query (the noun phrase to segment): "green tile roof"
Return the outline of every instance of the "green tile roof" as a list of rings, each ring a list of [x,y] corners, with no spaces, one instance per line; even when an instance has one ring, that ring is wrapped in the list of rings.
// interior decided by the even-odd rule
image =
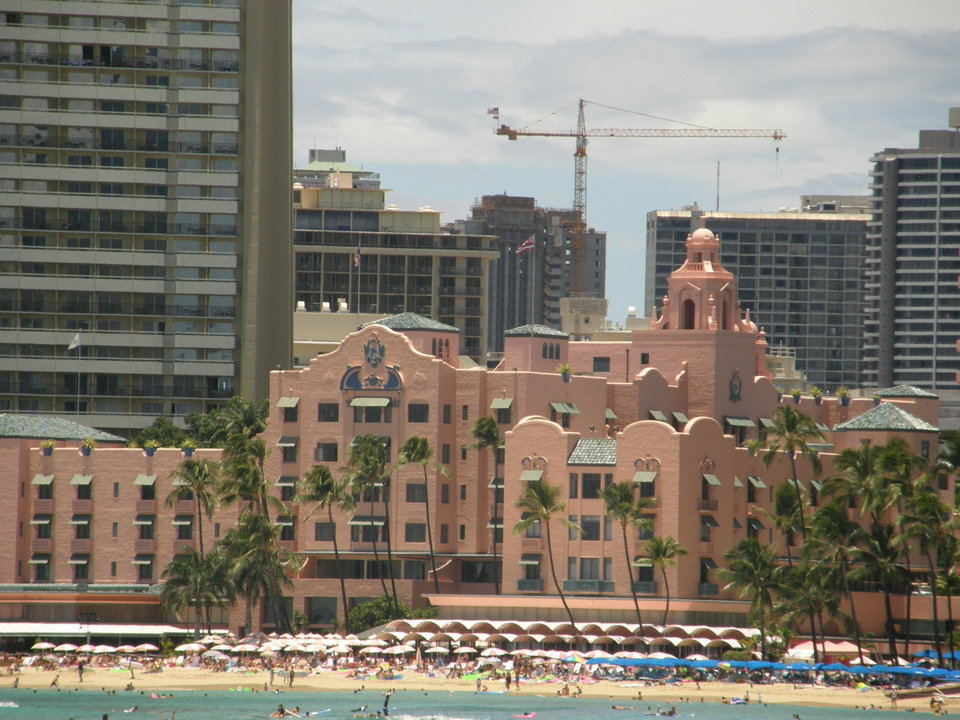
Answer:
[[[935,398],[940,396],[918,387],[906,385],[900,385],[894,387],[879,391],[875,393],[878,397],[885,398],[905,398],[912,397]]]
[[[398,331],[426,330],[438,332],[460,333],[459,329],[453,326],[445,324],[412,312],[405,312],[363,324],[361,327],[367,327],[373,325],[380,325]]]
[[[521,336],[538,337],[570,338],[568,334],[547,326],[538,324],[528,324],[519,327],[507,330],[503,333],[505,337],[517,337]]]
[[[126,442],[124,438],[95,429],[64,418],[38,415],[18,414],[1,414],[0,419],[0,437],[13,438],[32,438],[58,440],[79,441],[90,436],[97,441],[110,442]]]
[[[568,465],[608,465],[612,466],[616,464],[617,446],[615,439],[599,438],[580,439],[568,459]]]
[[[834,431],[907,431],[938,432],[938,428],[914,416],[893,403],[886,402],[881,403],[862,414],[848,421],[835,426]]]

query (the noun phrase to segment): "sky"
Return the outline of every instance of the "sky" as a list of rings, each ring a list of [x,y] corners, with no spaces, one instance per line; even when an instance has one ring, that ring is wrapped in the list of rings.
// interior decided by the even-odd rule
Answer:
[[[470,207],[483,195],[502,193],[535,197],[541,207],[572,206],[574,139],[521,137],[515,143],[494,134],[496,124],[486,108],[500,107],[500,122],[516,127],[574,130],[579,98],[600,104],[586,106],[587,128],[678,128],[660,117],[712,128],[782,129],[788,137],[778,143],[768,138],[595,138],[588,146],[587,224],[607,232],[607,292],[610,320],[622,321],[629,305],[648,315],[642,304],[647,212],[697,204],[710,211],[716,207],[718,162],[720,211],[769,211],[798,206],[801,194],[867,194],[871,155],[887,147],[916,147],[918,129],[946,129],[948,107],[960,104],[960,0],[806,0],[802,2],[759,0],[463,0],[294,0],[294,166],[306,165],[309,148],[344,148],[351,163],[379,173],[390,202],[406,210],[428,205],[443,212],[443,223],[470,216]]]

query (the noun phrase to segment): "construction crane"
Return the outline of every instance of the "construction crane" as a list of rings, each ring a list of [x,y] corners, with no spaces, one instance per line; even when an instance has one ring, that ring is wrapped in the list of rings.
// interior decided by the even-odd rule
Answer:
[[[500,125],[495,132],[514,142],[519,137],[576,137],[574,176],[574,196],[573,207],[575,219],[571,229],[571,254],[572,258],[571,289],[573,293],[587,293],[586,250],[585,246],[587,183],[587,137],[634,137],[677,138],[768,137],[778,141],[786,137],[785,131],[777,129],[718,129],[682,123],[688,127],[671,129],[658,129],[586,128],[584,107],[587,103],[616,110],[620,109],[580,99],[578,103],[578,120],[576,130],[547,130],[515,129],[505,124]],[[496,117],[499,117],[499,108],[496,108]]]

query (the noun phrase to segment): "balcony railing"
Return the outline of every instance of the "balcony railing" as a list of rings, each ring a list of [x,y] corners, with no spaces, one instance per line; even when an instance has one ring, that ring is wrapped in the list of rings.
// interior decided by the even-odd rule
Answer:
[[[519,579],[517,582],[517,591],[522,592],[538,592],[542,591],[542,579]]]
[[[566,592],[598,593],[613,592],[615,583],[601,580],[564,580],[562,589]]]
[[[718,507],[718,501],[715,499],[699,499],[698,502],[698,511],[708,511],[713,512],[717,511]]]
[[[632,583],[633,591],[638,594],[654,595],[657,593],[658,587],[656,581],[636,581]]]

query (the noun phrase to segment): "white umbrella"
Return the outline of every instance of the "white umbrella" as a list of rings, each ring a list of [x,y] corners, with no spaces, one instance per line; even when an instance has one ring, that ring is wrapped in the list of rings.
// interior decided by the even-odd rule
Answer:
[[[381,639],[371,639],[365,641],[364,644],[369,647],[384,647],[389,646],[387,642]]]
[[[602,650],[595,650],[584,653],[584,657],[588,659],[608,659],[614,656]]]
[[[669,653],[663,652],[654,652],[650,653],[648,657],[652,659],[677,659],[676,656]]]
[[[314,643],[303,646],[303,651],[310,653],[321,653],[325,652],[325,648],[321,645]]]
[[[59,652],[71,652],[77,650],[77,646],[70,643],[64,643],[53,648],[54,651]]]
[[[134,650],[136,652],[154,652],[158,651],[158,647],[149,643],[144,643],[135,647]]]
[[[222,652],[211,648],[211,649],[201,654],[201,657],[206,659],[225,660],[229,659],[229,656]]]
[[[446,648],[439,646],[434,646],[426,649],[423,653],[438,654],[447,654],[450,652]]]
[[[131,645],[122,645],[117,647],[115,651],[119,653],[127,653],[136,652],[136,648]]]
[[[277,656],[278,652],[269,648],[264,648],[258,653],[263,657],[273,657]]]
[[[478,652],[475,648],[468,646],[461,646],[453,651],[454,654],[461,654],[474,653]]]
[[[332,647],[328,649],[328,652],[336,654],[349,654],[353,653],[353,649],[346,645],[341,644]]]
[[[382,650],[381,652],[385,654],[404,654],[414,652],[416,648],[406,645],[397,645],[395,646],[389,647]]]
[[[96,654],[106,654],[115,652],[116,648],[112,646],[108,645],[97,645],[92,652]]]
[[[288,652],[305,652],[305,646],[295,642],[289,644],[282,648],[283,651]]]
[[[93,652],[96,646],[89,644],[85,644],[78,647],[77,650],[79,652]]]
[[[228,651],[233,649],[232,645],[222,643],[213,646],[209,649],[211,650],[223,652],[224,651]]]
[[[501,649],[496,647],[489,647],[480,653],[481,657],[497,657],[508,654],[507,651]]]
[[[693,654],[686,656],[686,660],[696,661],[700,661],[709,660],[709,658],[702,654]]]
[[[359,654],[364,655],[379,654],[381,651],[381,649],[376,647],[369,646],[362,648],[359,652]]]
[[[232,647],[231,650],[233,652],[254,652],[258,650],[258,646],[254,644],[250,643],[243,643]]]
[[[176,652],[197,653],[203,652],[207,649],[203,644],[199,643],[188,643],[177,646],[175,649]]]
[[[38,642],[31,646],[31,650],[51,650],[55,648],[55,646],[53,643],[45,642]]]

